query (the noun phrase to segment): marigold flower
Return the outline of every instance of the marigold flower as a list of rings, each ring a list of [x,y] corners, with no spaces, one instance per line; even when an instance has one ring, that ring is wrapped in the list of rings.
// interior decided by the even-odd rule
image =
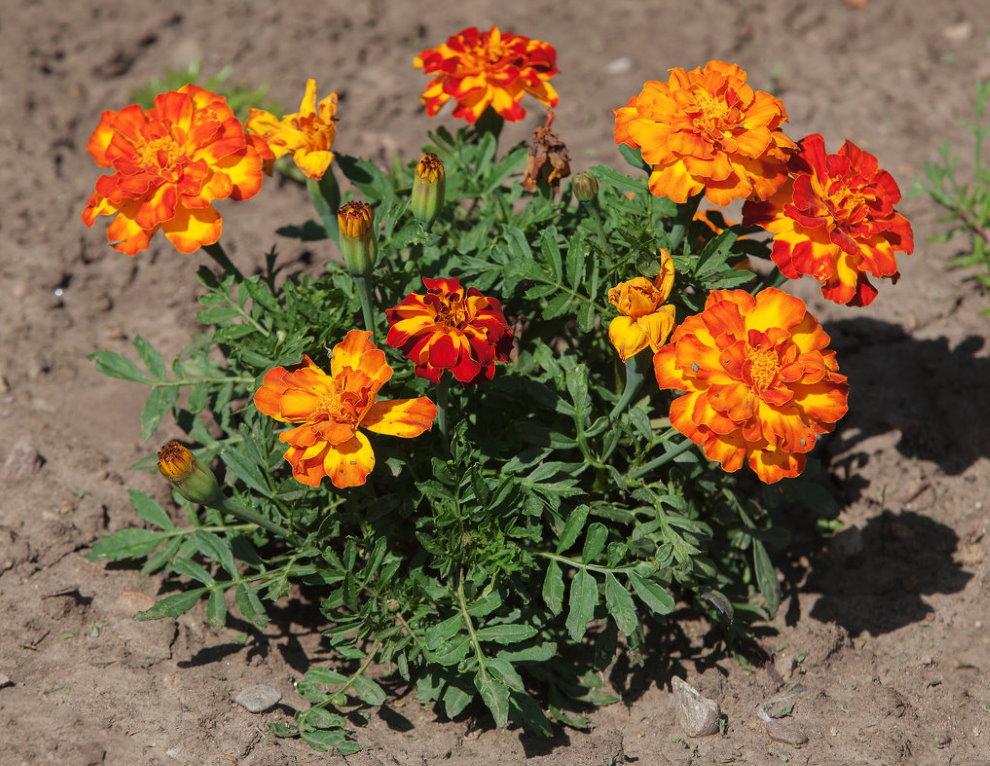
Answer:
[[[520,121],[526,114],[520,102],[527,92],[546,106],[557,106],[558,96],[548,80],[558,72],[555,64],[556,52],[553,46],[545,42],[501,31],[494,25],[489,32],[480,32],[477,27],[470,27],[452,36],[442,45],[422,51],[414,60],[414,65],[423,69],[425,74],[436,75],[429,83],[421,97],[428,115],[434,116],[451,97],[457,102],[452,115],[473,125],[488,106],[508,121]]]
[[[702,190],[712,204],[725,205],[735,199],[751,197],[767,199],[787,181],[788,152],[797,147],[778,127],[788,119],[782,103],[767,92],[753,90],[746,82],[747,73],[736,65],[714,60],[689,72],[681,68],[671,69],[668,82],[647,81],[640,93],[616,111],[615,142],[641,149],[643,161],[654,166],[648,182],[652,193],[682,203]]]
[[[316,180],[321,179],[335,156],[330,150],[336,135],[336,116],[338,97],[335,92],[316,103],[317,85],[315,79],[308,79],[299,112],[285,115],[280,120],[267,111],[251,108],[246,126],[248,131],[266,141],[276,159],[290,153],[296,165],[305,175]]]
[[[701,313],[687,318],[674,332],[669,343],[654,356],[654,369],[660,387],[688,392],[671,402],[670,415],[672,425],[704,449],[706,456],[731,473],[741,468],[745,459],[763,482],[770,483],[800,474],[806,463],[806,453],[814,447],[818,434],[830,432],[848,409],[846,376],[839,374],[834,351],[826,350],[830,339],[800,299],[769,287],[754,297],[742,290],[718,290],[711,292]]]
[[[390,326],[386,340],[390,346],[401,349],[406,356],[415,363],[415,374],[437,384],[448,369],[460,383],[469,385],[494,378],[495,361],[507,362],[512,348],[513,336],[497,300],[483,295],[475,288],[464,289],[457,278],[433,279],[424,277],[423,282],[428,292],[424,295],[413,293],[385,312]]]
[[[280,440],[290,446],[283,455],[292,467],[294,477],[301,483],[316,487],[326,475],[338,489],[363,485],[375,464],[375,455],[369,440],[359,429],[406,438],[416,437],[431,427],[436,415],[436,406],[427,398],[375,401],[379,390],[391,378],[393,371],[386,363],[384,353],[370,341],[371,332],[351,330],[333,350],[329,376],[306,355],[297,366],[272,368],[265,376],[261,388],[255,393],[254,403],[261,412],[280,421],[302,424],[279,435]]]
[[[782,274],[793,279],[809,274],[821,283],[823,296],[839,304],[866,306],[872,302],[878,292],[866,276],[899,278],[895,252],[912,253],[914,244],[911,224],[892,207],[901,199],[900,191],[891,174],[878,168],[878,159],[847,140],[837,154],[826,154],[823,137],[813,133],[800,141],[800,153],[789,162],[794,179],[765,203],[748,203],[743,207],[744,223],[761,225],[774,235],[772,257]]]
[[[82,221],[90,227],[99,215],[116,216],[106,231],[113,248],[132,256],[148,246],[151,236],[161,228],[174,247],[185,255],[218,241],[222,230],[222,216],[211,207],[213,201],[225,199],[247,200],[261,188],[263,160],[273,156],[263,141],[246,133],[224,98],[191,84],[155,97],[153,108],[146,110],[135,104],[116,112],[104,110],[99,124],[89,139],[87,150],[98,164],[114,171],[99,178],[82,214]]]
[[[622,283],[608,290],[608,300],[620,312],[620,316],[614,318],[609,325],[609,338],[623,362],[650,346],[654,352],[659,351],[674,327],[676,319],[675,307],[671,305],[662,305],[669,295],[674,281],[674,267],[669,251],[662,249],[660,253],[661,259],[661,271],[654,280],[641,276]]]

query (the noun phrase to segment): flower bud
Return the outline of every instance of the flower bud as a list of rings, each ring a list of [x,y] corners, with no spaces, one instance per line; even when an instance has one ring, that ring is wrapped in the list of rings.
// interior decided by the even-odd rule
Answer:
[[[575,175],[572,181],[572,188],[579,201],[584,202],[588,202],[596,198],[599,190],[599,183],[595,175],[589,171],[585,171]]]
[[[368,203],[353,201],[340,207],[337,212],[340,235],[340,249],[346,267],[352,276],[368,277],[375,265],[377,254],[377,242],[374,231],[372,210]]]
[[[443,163],[437,155],[432,153],[425,153],[416,166],[411,198],[411,209],[415,217],[427,226],[434,221],[442,208],[445,200],[445,172]]]
[[[191,502],[216,507],[222,504],[224,499],[213,473],[210,469],[202,465],[188,449],[177,441],[172,440],[166,443],[158,453],[158,467],[160,472],[181,495]]]

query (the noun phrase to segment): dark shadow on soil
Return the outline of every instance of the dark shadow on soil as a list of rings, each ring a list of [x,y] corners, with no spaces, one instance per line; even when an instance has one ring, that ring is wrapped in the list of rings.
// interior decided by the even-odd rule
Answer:
[[[823,594],[812,610],[810,616],[824,622],[835,622],[855,637],[866,631],[876,636],[924,620],[933,610],[921,597],[937,593],[955,593],[961,591],[972,576],[963,570],[952,558],[960,539],[951,528],[913,512],[892,513],[885,511],[870,520],[862,531],[852,527],[839,534],[848,536],[838,547],[849,553],[841,562],[835,560],[835,544],[813,564],[804,590]]]
[[[976,355],[983,349],[985,339],[972,335],[951,349],[949,339],[920,340],[910,337],[897,325],[864,317],[826,323],[842,374],[848,375],[852,384],[850,394],[850,415],[839,426],[838,431],[857,429],[844,440],[836,437],[829,445],[832,453],[853,453],[832,465],[832,470],[853,477],[869,455],[855,452],[856,444],[872,436],[899,429],[901,436],[896,446],[901,455],[935,462],[946,474],[959,475],[980,458],[990,456],[990,398],[986,394],[990,371],[990,358]],[[857,487],[846,487],[851,499],[856,500]]]

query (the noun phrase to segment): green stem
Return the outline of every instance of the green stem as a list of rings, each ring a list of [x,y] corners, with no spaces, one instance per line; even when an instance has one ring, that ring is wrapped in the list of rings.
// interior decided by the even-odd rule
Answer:
[[[631,480],[637,479],[673,460],[680,455],[688,451],[695,444],[689,439],[685,439],[682,443],[660,457],[641,466],[628,474],[627,478]]]
[[[488,674],[485,663],[485,656],[474,628],[473,622],[469,614],[463,587],[464,575],[462,569],[459,574],[457,592],[460,608],[466,624],[471,642],[475,652],[479,665],[480,673],[483,679],[487,679]]]
[[[339,687],[333,690],[333,692],[326,695],[323,700],[317,703],[313,703],[311,707],[299,714],[299,721],[301,725],[306,718],[313,710],[325,708],[328,705],[341,694],[345,693],[360,678],[361,678],[373,662],[381,645],[381,641],[376,641],[364,660],[355,672]]]
[[[370,277],[358,276],[354,276],[353,278],[357,287],[362,309],[363,318],[366,329],[374,334],[375,330],[375,324],[373,307],[374,307]]]
[[[214,506],[219,511],[229,514],[241,520],[258,526],[280,537],[297,546],[303,545],[303,541],[291,532],[278,524],[242,506],[231,498],[223,498],[222,502]]]
[[[229,258],[221,244],[217,242],[209,245],[203,245],[203,249],[221,268],[227,274],[233,275],[236,281],[241,282],[245,279],[241,271],[237,268]]]
[[[447,415],[448,409],[450,378],[448,375],[444,374],[437,386],[437,400],[436,404],[437,408],[437,416],[436,421],[441,437],[445,456],[450,454],[449,440],[448,421]]]
[[[306,185],[309,198],[322,222],[327,236],[335,243],[339,242],[339,226],[337,218],[337,211],[340,206],[341,194],[331,165],[327,170],[322,179],[318,180],[310,178],[306,178]]]
[[[621,567],[610,567],[598,565],[588,564],[556,554],[542,551],[534,551],[535,555],[562,563],[575,568],[593,571],[601,573],[617,573],[626,574],[635,569],[635,566]]]
[[[678,212],[669,234],[670,249],[673,251],[679,248],[686,238],[686,233],[691,224],[704,193],[700,193],[688,199],[685,203],[678,205]]]

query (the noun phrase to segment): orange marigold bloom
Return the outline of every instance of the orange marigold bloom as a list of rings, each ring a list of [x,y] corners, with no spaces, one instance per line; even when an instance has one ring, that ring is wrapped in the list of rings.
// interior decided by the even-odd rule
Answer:
[[[246,126],[248,131],[264,139],[277,159],[287,154],[291,154],[296,165],[308,177],[318,180],[322,178],[335,155],[330,151],[336,134],[336,116],[338,97],[335,92],[316,103],[317,85],[315,79],[308,79],[299,112],[285,115],[280,120],[267,111],[251,108]]]
[[[520,121],[526,114],[520,102],[527,92],[546,106],[557,106],[558,96],[548,80],[557,73],[555,47],[545,42],[505,32],[494,25],[489,32],[480,32],[477,27],[470,27],[452,36],[442,45],[422,51],[414,60],[414,65],[423,69],[425,74],[434,75],[421,97],[428,115],[434,116],[447,101],[453,98],[457,104],[452,115],[473,124],[489,105],[508,121]]]
[[[821,283],[823,296],[837,303],[864,307],[872,302],[878,292],[866,276],[899,278],[895,252],[912,253],[914,244],[911,224],[892,207],[901,199],[900,191],[891,174],[878,168],[878,159],[847,140],[837,154],[826,154],[823,136],[813,133],[800,142],[800,153],[792,158],[790,166],[794,179],[765,203],[746,203],[743,210],[745,224],[759,224],[774,235],[773,260],[785,277],[796,279],[803,275],[811,275]]]
[[[789,154],[796,146],[778,127],[788,119],[782,103],[767,92],[753,90],[746,82],[747,74],[737,66],[719,61],[710,62],[689,72],[681,68],[671,69],[668,82],[647,81],[642,91],[623,107],[616,110],[615,142],[641,149],[643,161],[654,166],[648,182],[652,193],[681,203],[703,190],[712,204],[725,205],[735,199],[751,197],[767,199],[787,181],[786,164]]]
[[[818,434],[830,432],[848,409],[846,376],[839,374],[834,351],[826,350],[830,339],[800,299],[770,287],[753,296],[742,290],[718,290],[711,292],[701,313],[687,318],[674,332],[670,343],[654,356],[654,369],[660,387],[688,392],[671,402],[670,423],[704,449],[706,456],[731,473],[741,468],[745,459],[763,482],[770,483],[800,474],[806,463],[806,453],[814,447]]]
[[[191,84],[155,97],[153,108],[146,110],[135,104],[118,111],[104,111],[99,124],[88,141],[87,150],[100,167],[112,168],[114,172],[100,177],[81,217],[88,227],[101,215],[115,216],[106,233],[114,248],[131,256],[146,248],[152,235],[160,228],[178,251],[188,254],[219,240],[222,229],[221,215],[212,208],[212,201],[229,198],[247,200],[261,188],[263,161],[273,156],[263,141],[247,134],[224,98]]]
[[[669,251],[661,249],[661,268],[659,274],[652,280],[645,277],[638,277],[620,284],[608,290],[608,300],[620,312],[620,316],[614,318],[609,325],[609,338],[623,362],[650,346],[654,352],[658,351],[670,334],[676,320],[675,308],[671,305],[661,305],[671,293],[674,277],[674,265]]]
[[[437,384],[448,369],[460,383],[469,385],[494,378],[495,361],[508,362],[514,338],[498,301],[482,294],[475,288],[463,289],[458,278],[434,279],[424,277],[423,282],[428,292],[424,295],[413,293],[385,312],[390,325],[386,341],[390,346],[401,349],[406,356],[415,363],[415,374]]]
[[[280,440],[289,445],[284,457],[292,467],[294,477],[303,484],[316,487],[326,475],[338,489],[363,485],[375,464],[375,456],[368,438],[358,429],[407,438],[417,437],[431,427],[436,415],[436,406],[427,398],[375,401],[379,390],[391,378],[393,371],[386,363],[384,353],[370,341],[371,332],[352,330],[333,348],[329,376],[306,355],[301,363],[288,368],[278,367],[268,371],[253,401],[261,412],[283,422],[302,424],[279,435]]]

